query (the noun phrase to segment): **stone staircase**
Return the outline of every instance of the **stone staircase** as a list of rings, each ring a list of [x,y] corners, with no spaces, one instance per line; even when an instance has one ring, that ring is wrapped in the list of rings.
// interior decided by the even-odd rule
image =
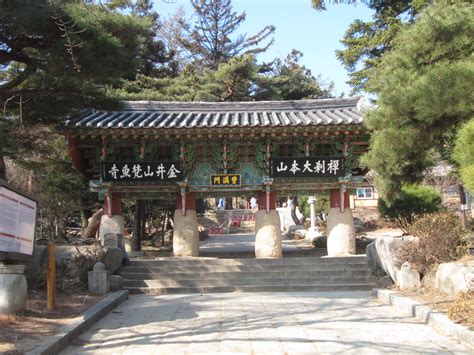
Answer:
[[[142,293],[151,294],[186,293],[258,292],[336,291],[369,290],[374,286],[365,255],[351,257],[331,258],[303,257],[276,259],[253,259],[161,258],[157,260],[132,260],[129,266],[123,268],[121,274],[124,279],[125,288],[132,294]]]

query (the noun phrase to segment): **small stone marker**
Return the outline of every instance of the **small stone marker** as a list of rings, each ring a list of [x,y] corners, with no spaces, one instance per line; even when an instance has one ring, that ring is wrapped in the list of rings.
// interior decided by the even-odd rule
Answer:
[[[27,283],[24,273],[25,265],[7,265],[0,263],[0,314],[21,313],[26,310],[27,294]]]
[[[104,236],[104,240],[103,242],[104,248],[118,248],[119,245],[118,236],[116,233],[106,233]]]
[[[111,275],[110,278],[110,289],[113,291],[115,291],[123,289],[124,282],[122,277],[118,275]]]
[[[401,267],[400,271],[398,271],[397,276],[397,282],[398,286],[402,289],[415,289],[421,286],[420,275],[411,265],[409,262],[405,262]]]
[[[105,268],[111,272],[112,273],[116,271],[122,264],[123,257],[124,257],[123,253],[121,249],[117,247],[113,248],[107,248],[107,249],[103,258],[103,261],[105,265]]]
[[[104,263],[99,262],[94,265],[93,270],[88,272],[88,287],[89,293],[94,294],[104,294],[108,292],[110,287],[108,276],[108,272],[106,269]]]

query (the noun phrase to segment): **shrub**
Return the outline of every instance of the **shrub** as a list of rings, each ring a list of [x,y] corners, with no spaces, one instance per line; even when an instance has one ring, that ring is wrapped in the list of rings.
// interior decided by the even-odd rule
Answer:
[[[465,324],[468,328],[473,329],[474,327],[474,292],[461,292],[456,298],[448,307],[448,317],[455,322]]]
[[[378,199],[378,208],[381,215],[395,221],[400,228],[405,232],[408,232],[408,228],[411,224],[416,216],[428,213],[440,211],[442,206],[442,200],[441,196],[437,190],[431,187],[417,185],[413,185],[403,187],[398,195],[391,203],[383,198]]]
[[[416,218],[410,226],[408,231],[418,240],[408,241],[401,246],[397,253],[398,265],[399,266],[408,260],[420,273],[424,274],[433,265],[458,259],[467,253],[467,235],[463,231],[458,216],[449,212],[438,212],[424,215]]]

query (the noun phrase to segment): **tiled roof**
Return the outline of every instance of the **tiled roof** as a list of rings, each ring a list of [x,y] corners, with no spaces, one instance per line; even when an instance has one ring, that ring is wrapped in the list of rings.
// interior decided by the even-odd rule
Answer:
[[[108,129],[121,128],[133,129],[140,128],[205,128],[216,127],[220,128],[237,127],[270,127],[320,125],[344,125],[361,124],[363,119],[360,107],[361,97],[348,98],[322,99],[314,100],[241,102],[169,102],[135,101],[124,102],[125,108],[120,111],[90,111],[67,125],[72,128]]]

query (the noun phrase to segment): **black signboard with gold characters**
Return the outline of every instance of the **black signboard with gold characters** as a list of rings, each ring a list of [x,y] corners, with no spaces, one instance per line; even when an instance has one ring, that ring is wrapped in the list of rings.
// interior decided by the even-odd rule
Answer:
[[[210,178],[210,183],[211,187],[240,187],[241,185],[241,175],[239,174],[213,174]]]

